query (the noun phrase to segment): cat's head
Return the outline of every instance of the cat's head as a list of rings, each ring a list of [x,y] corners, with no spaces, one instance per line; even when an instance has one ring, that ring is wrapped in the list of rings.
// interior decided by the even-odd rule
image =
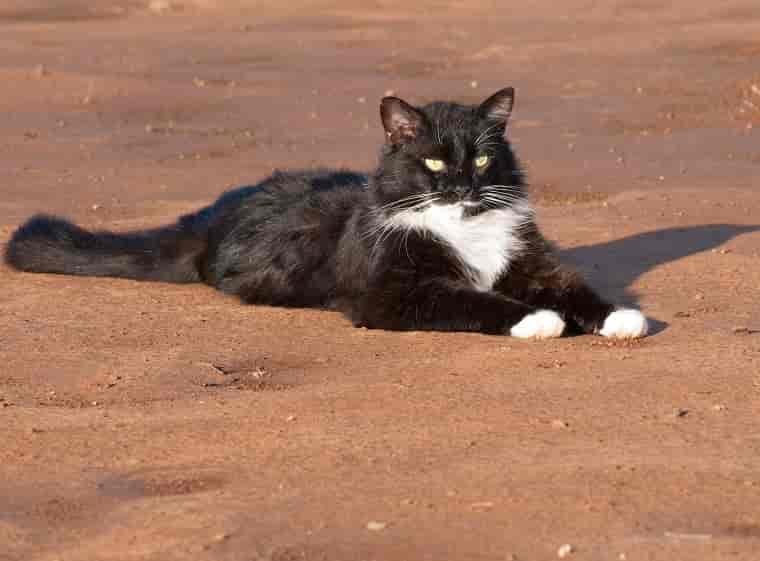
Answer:
[[[451,102],[436,102],[420,107],[415,107],[396,97],[384,97],[381,103],[380,111],[386,137],[372,191],[377,203],[391,211],[422,209],[429,205],[455,204],[462,205],[470,216],[498,208],[510,207],[525,201],[523,177],[505,134],[514,101],[514,89],[506,88],[495,93],[479,105],[470,106]]]

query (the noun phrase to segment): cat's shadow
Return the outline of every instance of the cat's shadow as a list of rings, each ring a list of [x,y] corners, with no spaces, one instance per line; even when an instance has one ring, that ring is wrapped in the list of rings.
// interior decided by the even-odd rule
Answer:
[[[646,232],[607,242],[560,250],[562,260],[582,270],[592,285],[605,296],[617,304],[628,306],[637,306],[638,302],[637,296],[630,291],[630,287],[638,277],[664,264],[676,261],[685,257],[715,248],[742,234],[760,231],[760,225],[711,224],[707,225],[668,228]],[[667,328],[666,322],[650,318],[651,330],[654,334]]]

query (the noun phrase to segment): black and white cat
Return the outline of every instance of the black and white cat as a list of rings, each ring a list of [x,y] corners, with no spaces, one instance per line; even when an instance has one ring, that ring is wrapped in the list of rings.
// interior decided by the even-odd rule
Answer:
[[[638,310],[617,309],[600,297],[576,273],[560,265],[537,227],[527,197],[523,175],[505,134],[515,90],[506,87],[476,107],[441,101],[416,108],[393,96],[382,99],[380,111],[387,138],[376,170],[369,176],[347,171],[321,170],[274,174],[256,185],[226,192],[212,205],[180,218],[175,225],[133,233],[89,232],[61,219],[42,215],[33,217],[13,234],[4,257],[9,265],[24,271],[115,277],[172,282],[205,282],[252,304],[339,309],[357,325],[380,329],[473,331],[527,338],[557,338],[567,329],[617,338],[641,337],[647,333],[647,320]]]

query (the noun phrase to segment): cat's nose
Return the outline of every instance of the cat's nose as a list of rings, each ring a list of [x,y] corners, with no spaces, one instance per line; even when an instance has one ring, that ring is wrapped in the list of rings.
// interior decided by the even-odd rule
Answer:
[[[472,188],[468,185],[455,185],[449,189],[455,194],[460,196],[464,196],[469,194],[472,192]]]

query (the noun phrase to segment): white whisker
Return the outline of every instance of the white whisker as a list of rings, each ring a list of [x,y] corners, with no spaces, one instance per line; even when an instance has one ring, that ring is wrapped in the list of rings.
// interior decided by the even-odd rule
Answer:
[[[476,145],[480,145],[481,141],[485,140],[491,136],[497,128],[502,126],[502,122],[496,122],[488,127],[475,139],[474,144]]]

